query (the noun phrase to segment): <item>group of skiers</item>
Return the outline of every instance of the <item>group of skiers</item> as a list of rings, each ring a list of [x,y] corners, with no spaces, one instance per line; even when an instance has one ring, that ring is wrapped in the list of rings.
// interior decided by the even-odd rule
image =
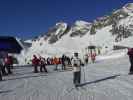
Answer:
[[[7,75],[12,74],[13,64],[13,60],[12,56],[11,56],[7,54],[6,57],[2,58],[0,58],[0,80],[2,80],[2,76],[6,76]]]
[[[45,67],[46,63],[46,62],[45,58],[41,57],[37,58],[37,56],[35,55],[33,55],[32,64],[34,67],[34,73],[38,73],[38,66],[40,66],[40,72],[44,72],[43,71],[47,72],[46,65]]]
[[[96,58],[96,54],[94,53],[88,56],[89,55],[86,55],[84,60],[86,61],[80,61],[82,60],[79,58],[79,54],[78,53],[74,53],[74,57],[73,55],[71,58],[63,54],[62,57],[55,57],[51,58],[49,57],[46,59],[40,56],[40,57],[35,56],[37,55],[33,55],[32,64],[34,67],[34,71],[35,73],[39,72],[38,69],[39,66],[40,68],[40,72],[44,72],[42,71],[48,72],[46,66],[47,65],[55,65],[55,66],[54,70],[58,70],[58,65],[61,64],[61,66],[62,70],[66,70],[68,66],[71,66],[73,69],[73,74],[74,72],[73,77],[73,84],[74,82],[75,86],[78,86],[80,84],[81,74],[81,66],[84,65],[84,62],[87,64],[88,64],[88,60],[90,56],[93,63],[94,63]]]
[[[64,55],[61,56],[63,57],[54,57],[52,58],[48,57],[47,59],[43,57],[40,56],[39,58],[35,55],[34,54],[32,60],[32,64],[34,67],[34,71],[35,73],[39,72],[38,69],[39,66],[40,68],[40,72],[44,72],[42,71],[48,72],[46,66],[47,65],[55,65],[55,66],[54,70],[58,70],[58,65],[61,64],[62,64],[62,70],[66,70],[66,66],[72,65],[71,64],[71,58],[68,57]]]
[[[32,64],[34,67],[34,72],[37,73],[38,71],[38,67],[40,67],[40,72],[44,72],[42,71],[48,72],[46,66],[47,65],[55,65],[55,69],[53,70],[58,70],[58,65],[61,64],[62,70],[66,70],[67,68],[65,67],[70,66],[73,68],[74,75],[73,82],[75,85],[76,86],[78,86],[80,84],[81,72],[81,65],[84,65],[80,58],[78,57],[78,53],[74,53],[74,54],[75,55],[70,58],[68,57],[63,54],[62,57],[58,58],[57,57],[51,58],[47,58],[47,60],[44,58],[40,56],[39,58],[35,55],[33,55]]]

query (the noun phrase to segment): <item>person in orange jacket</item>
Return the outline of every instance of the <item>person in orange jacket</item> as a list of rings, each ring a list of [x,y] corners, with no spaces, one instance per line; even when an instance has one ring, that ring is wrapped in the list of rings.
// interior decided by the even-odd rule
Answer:
[[[55,70],[58,70],[58,68],[57,68],[59,63],[59,59],[55,57],[54,56],[53,62],[55,66]]]
[[[4,63],[6,70],[7,68],[8,74],[12,74],[11,67],[13,63],[13,60],[11,56],[7,55],[4,60]]]

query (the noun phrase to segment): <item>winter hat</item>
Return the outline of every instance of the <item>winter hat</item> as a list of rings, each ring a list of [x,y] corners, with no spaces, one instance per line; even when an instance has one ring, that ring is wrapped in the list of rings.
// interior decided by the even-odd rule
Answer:
[[[34,58],[36,58],[36,55],[33,55]]]

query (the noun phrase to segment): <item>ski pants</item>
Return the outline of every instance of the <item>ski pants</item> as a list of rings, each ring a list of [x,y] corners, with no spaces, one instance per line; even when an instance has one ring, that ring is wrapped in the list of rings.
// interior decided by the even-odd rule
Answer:
[[[132,74],[133,72],[133,64],[131,64],[130,71]]]
[[[5,67],[7,70],[8,74],[12,74],[11,67],[10,65],[6,64]]]
[[[77,71],[79,72],[74,72],[73,75],[74,75],[73,79],[73,83],[76,84],[80,84],[81,75],[81,71]]]
[[[129,58],[131,66],[130,68],[130,72],[133,73],[133,57],[131,57]]]
[[[34,67],[34,73],[38,73],[38,65],[33,65]]]
[[[63,70],[67,69],[65,68],[65,64],[66,63],[62,62],[62,70]]]
[[[5,70],[5,65],[2,65],[1,67],[1,71],[2,75],[7,75],[6,68]]]
[[[43,69],[46,73],[47,71],[46,66],[45,65],[41,65],[40,68],[40,72],[43,72]]]

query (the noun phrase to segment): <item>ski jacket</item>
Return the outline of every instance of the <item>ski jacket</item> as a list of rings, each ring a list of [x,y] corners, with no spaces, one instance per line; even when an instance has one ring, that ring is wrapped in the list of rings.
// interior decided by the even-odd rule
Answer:
[[[54,65],[55,64],[59,64],[59,59],[55,57],[53,60]]]
[[[133,47],[132,49],[128,49],[128,54],[127,52],[128,55],[133,57]]]
[[[81,70],[81,59],[74,57],[73,56],[72,63],[73,71],[76,72],[82,71]]]
[[[7,56],[4,61],[5,63],[5,65],[12,65],[13,64],[13,60],[11,56]]]
[[[129,57],[130,62],[133,64],[133,47],[132,49],[128,49],[128,53],[127,53]]]
[[[40,65],[45,65],[46,63],[46,62],[45,58],[40,58]]]
[[[95,60],[96,56],[96,54],[92,54],[91,57],[92,60]]]
[[[36,57],[35,56],[32,60],[32,65],[39,65],[40,60]]]

